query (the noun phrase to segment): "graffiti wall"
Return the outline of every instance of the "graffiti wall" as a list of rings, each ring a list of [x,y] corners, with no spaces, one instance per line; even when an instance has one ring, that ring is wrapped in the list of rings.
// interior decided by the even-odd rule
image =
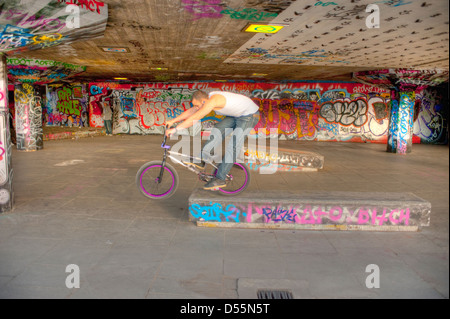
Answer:
[[[47,93],[41,98],[46,100],[43,111],[43,121],[45,125],[51,125],[103,127],[102,105],[106,103],[113,109],[113,134],[162,134],[163,128],[167,121],[174,118],[191,107],[190,103],[193,92],[199,89],[207,91],[221,90],[243,94],[250,97],[260,107],[261,117],[250,136],[270,137],[270,132],[277,132],[278,139],[298,140],[387,143],[389,134],[389,118],[391,111],[391,93],[386,90],[363,84],[342,82],[314,82],[268,83],[240,82],[229,83],[211,82],[183,83],[170,84],[164,83],[125,84],[96,82],[87,84],[57,85],[47,84]],[[448,142],[448,99],[445,87],[425,89],[415,95],[412,143],[444,144]],[[202,120],[201,131],[206,132],[223,117],[213,112]],[[199,134],[191,129],[190,134]]]
[[[90,126],[95,127],[99,127],[103,126],[102,113],[102,103],[109,103],[113,109],[113,134],[162,134],[164,126],[168,120],[175,118],[190,108],[190,102],[193,93],[197,89],[190,87],[178,87],[164,86],[161,88],[151,85],[130,85],[103,83],[91,83],[89,87],[90,97],[89,96]],[[202,124],[203,129],[207,129],[223,117],[211,113],[203,119]]]
[[[448,96],[448,86],[440,86],[433,88],[429,88],[418,93],[416,93],[413,132],[414,136],[420,139],[421,143],[436,144],[448,144],[448,121],[449,117]]]
[[[328,83],[307,82],[299,83],[211,83],[202,82],[198,83],[162,84],[150,84],[140,85],[105,83],[90,83],[89,88],[89,99],[90,125],[96,127],[104,125],[101,116],[101,103],[107,101],[114,107],[114,133],[139,134],[161,133],[167,120],[174,118],[189,108],[192,95],[195,90],[201,89],[206,91],[223,90],[243,94],[252,98],[260,108],[261,118],[251,135],[261,134],[268,137],[271,128],[276,130],[280,139],[314,140],[319,141],[353,141],[386,142],[389,118],[389,92],[361,84],[332,82]],[[202,129],[207,130],[223,117],[211,112],[202,122]]]
[[[87,127],[89,126],[88,105],[89,97],[86,84],[73,84],[71,85],[48,85],[47,88],[46,99],[47,101],[43,111],[44,123],[49,126],[66,126]]]

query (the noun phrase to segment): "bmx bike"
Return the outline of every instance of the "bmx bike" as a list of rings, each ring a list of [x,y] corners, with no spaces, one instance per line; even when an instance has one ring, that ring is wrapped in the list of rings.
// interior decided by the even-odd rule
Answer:
[[[201,160],[199,158],[177,152],[170,151],[171,146],[166,145],[167,137],[164,129],[164,138],[161,146],[164,150],[162,161],[151,161],[141,166],[136,175],[136,181],[139,191],[145,196],[152,199],[167,199],[175,193],[179,184],[179,177],[177,172],[173,166],[167,162],[167,158],[197,174],[200,181],[207,182],[216,176],[218,167],[213,162],[208,162],[203,169],[185,163],[194,160]],[[233,196],[243,192],[248,186],[250,182],[250,172],[247,166],[243,163],[235,162],[227,175],[225,187],[214,189],[220,194],[226,196]],[[208,165],[212,166],[212,173],[207,173],[205,169]]]

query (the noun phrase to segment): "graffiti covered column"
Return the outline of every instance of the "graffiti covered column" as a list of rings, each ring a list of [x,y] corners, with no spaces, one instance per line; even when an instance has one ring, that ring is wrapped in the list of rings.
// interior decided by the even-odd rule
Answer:
[[[412,149],[413,128],[414,118],[415,92],[392,92],[391,95],[391,103],[390,101],[391,109],[388,135],[387,150],[389,152],[403,154],[410,153]]]
[[[13,204],[13,194],[12,185],[13,171],[11,165],[11,147],[9,131],[9,120],[8,97],[7,69],[6,62],[6,56],[0,52],[0,213],[12,210]]]
[[[41,97],[36,94],[33,86],[27,83],[15,85],[14,98],[15,96],[16,126],[16,134],[17,148],[18,150],[31,151],[39,150],[43,148],[43,139],[42,116]]]
[[[391,100],[390,104],[391,108],[387,147],[387,151],[392,153],[405,154],[411,152],[412,145],[414,118],[415,100],[416,93],[429,87],[436,86],[448,80],[449,70],[422,70],[400,69],[386,69],[382,70],[357,72],[352,75],[356,81],[385,89],[391,90]]]

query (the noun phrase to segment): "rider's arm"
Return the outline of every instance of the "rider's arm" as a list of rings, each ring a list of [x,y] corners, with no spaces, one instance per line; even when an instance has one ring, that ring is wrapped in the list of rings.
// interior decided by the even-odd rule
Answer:
[[[188,128],[194,125],[195,121],[199,121],[200,120],[207,115],[212,111],[218,106],[218,100],[217,100],[214,95],[213,97],[206,101],[201,108],[186,119],[185,121],[178,125],[177,129],[181,129]]]

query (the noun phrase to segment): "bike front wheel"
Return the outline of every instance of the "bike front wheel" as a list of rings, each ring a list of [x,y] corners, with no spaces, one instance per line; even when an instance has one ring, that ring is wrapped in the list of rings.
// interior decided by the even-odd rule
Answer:
[[[248,168],[245,164],[241,163],[234,163],[229,173],[228,172],[226,183],[227,183],[226,187],[220,188],[219,193],[226,196],[233,196],[238,194],[242,192],[247,188],[250,183],[250,172]],[[214,176],[217,172],[217,170],[214,170]]]
[[[165,163],[164,168],[161,161],[153,161],[145,164],[140,168],[136,176],[136,183],[139,190],[146,197],[153,199],[166,199],[174,194],[178,186],[178,175],[175,169],[169,164]],[[162,178],[160,180],[161,169],[163,170]]]

